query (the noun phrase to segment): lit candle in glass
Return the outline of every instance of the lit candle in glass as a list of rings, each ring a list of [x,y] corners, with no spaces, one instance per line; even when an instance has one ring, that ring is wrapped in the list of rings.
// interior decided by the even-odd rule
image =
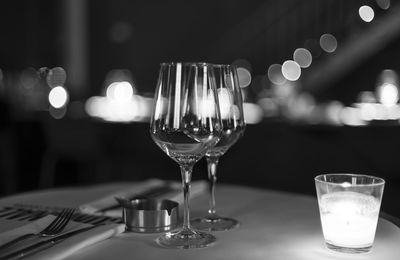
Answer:
[[[327,247],[331,249],[343,252],[350,252],[354,253],[367,252],[371,249],[373,243],[378,220],[379,212],[384,184],[384,180],[382,179],[370,176],[349,174],[329,174],[317,176],[315,179],[323,233]]]

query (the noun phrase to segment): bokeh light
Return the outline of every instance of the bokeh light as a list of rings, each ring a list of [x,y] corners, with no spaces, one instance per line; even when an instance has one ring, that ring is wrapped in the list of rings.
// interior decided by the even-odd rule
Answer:
[[[85,111],[86,111],[88,115],[95,117],[101,117],[102,114],[101,109],[101,105],[103,97],[95,96],[91,96],[85,103]]]
[[[359,93],[357,97],[357,101],[360,103],[374,103],[376,102],[376,98],[374,93],[371,91],[363,91]]]
[[[299,79],[301,75],[301,69],[298,63],[292,60],[288,60],[284,62],[282,66],[282,74],[287,80],[291,81],[295,81]]]
[[[283,76],[282,71],[282,66],[279,64],[272,64],[268,69],[268,74],[267,72],[268,78],[273,84],[280,85],[284,84],[286,82],[286,78]]]
[[[379,75],[377,80],[377,84],[380,85],[385,83],[389,83],[393,84],[397,86],[399,85],[399,78],[397,72],[393,70],[389,69],[384,69]]]
[[[49,112],[52,117],[56,119],[60,119],[64,117],[65,116],[67,111],[67,107],[65,106],[59,108],[55,108],[51,106],[49,109]]]
[[[320,45],[322,49],[326,52],[331,53],[335,51],[337,47],[337,41],[335,37],[331,34],[326,33],[328,34],[323,34],[320,38]]]
[[[335,125],[341,125],[342,123],[340,119],[340,115],[342,110],[343,110],[344,106],[341,102],[337,101],[332,101],[327,105],[326,110],[326,115],[329,122]]]
[[[121,100],[121,101],[125,100],[129,100],[133,95],[134,91],[132,86],[129,82],[125,81],[121,81],[123,82],[114,82],[109,85],[106,90],[106,96],[111,99]]]
[[[268,97],[264,97],[266,98],[262,98],[257,101],[258,105],[260,105],[263,110],[264,116],[265,117],[270,117],[277,116],[279,112],[279,104],[278,104],[276,99]]]
[[[307,68],[311,65],[312,61],[312,56],[311,52],[304,48],[299,48],[295,50],[293,56],[293,60],[298,63],[301,68]]]
[[[370,103],[365,103],[360,106],[361,112],[360,110],[361,115],[361,119],[365,120],[366,121],[370,121],[374,119],[378,118],[378,114],[379,110],[377,108],[376,104]]]
[[[378,86],[376,91],[378,99],[381,103],[387,106],[392,106],[396,104],[398,102],[399,98],[399,92],[397,86],[393,84],[389,83],[385,83],[379,86]]]
[[[129,69],[114,69],[112,70],[111,70],[106,74],[105,81],[104,83],[107,87],[113,83],[125,82],[125,81],[130,83],[135,89],[136,83],[135,85],[136,81],[134,76]]]
[[[250,62],[248,60],[244,59],[236,59],[236,60],[232,62],[232,65],[236,66],[237,68],[242,67],[240,68],[245,68],[249,71],[251,72],[252,71],[252,67]]]
[[[249,70],[243,67],[237,67],[237,72],[238,76],[239,84],[241,88],[244,88],[250,85],[252,78],[251,74]]]
[[[66,104],[68,100],[68,94],[65,88],[61,86],[57,86],[57,87],[52,88],[49,94],[48,99],[49,101],[51,106],[55,108],[60,108],[66,105]]]
[[[53,88],[57,86],[62,86],[65,84],[66,78],[66,74],[65,70],[61,67],[56,67],[51,69],[50,69],[47,74],[46,80],[49,87]]]
[[[115,99],[122,100],[128,100],[132,98],[133,94],[133,89],[132,85],[128,82],[124,81],[125,82],[119,82],[115,87],[113,95]]]
[[[115,122],[121,122],[148,121],[150,117],[152,112],[153,102],[152,98],[143,97],[139,95],[132,95],[128,98],[118,98],[120,94],[115,94],[115,92],[118,93],[118,84],[111,84],[109,87],[115,91],[112,97],[108,96],[95,96],[91,97],[86,101],[85,106],[85,110],[87,114],[93,117],[99,118],[106,121]],[[121,93],[126,93],[127,89],[126,84],[120,84],[119,86],[126,86],[120,89]]]
[[[107,88],[106,89],[106,97],[111,99],[115,98],[114,97],[115,90],[117,86],[120,83],[118,82],[114,82],[110,84],[109,84]]]
[[[361,118],[361,112],[359,109],[351,107],[344,107],[340,112],[340,120],[343,124],[351,126],[361,126],[366,125],[365,120],[364,122]]]
[[[390,2],[392,1],[388,0],[376,0],[377,4],[380,8],[385,10],[389,9],[391,3]]]
[[[359,15],[361,19],[365,22],[370,22],[374,19],[374,15],[375,15],[374,11],[370,6],[366,5],[359,7]]]
[[[39,81],[39,76],[36,70],[32,68],[28,68],[23,71],[20,78],[22,86],[26,89],[32,89]]]
[[[286,81],[286,83],[282,85],[272,85],[271,92],[272,96],[278,99],[284,100],[288,100],[294,97],[296,94],[298,88],[296,82],[292,81]]]
[[[245,122],[248,124],[256,124],[262,121],[263,117],[263,109],[257,104],[249,103],[245,102],[244,104],[243,102],[243,110]]]
[[[313,96],[310,94],[305,92],[295,96],[292,95],[292,98],[288,99],[288,105],[287,109],[286,116],[291,118],[294,119],[299,119],[303,118],[304,119],[309,120],[311,116],[311,113],[315,106],[315,100]]]

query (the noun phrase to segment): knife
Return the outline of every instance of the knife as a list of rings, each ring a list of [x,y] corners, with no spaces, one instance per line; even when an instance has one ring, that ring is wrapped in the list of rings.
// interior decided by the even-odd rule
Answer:
[[[49,248],[65,240],[66,239],[78,234],[92,229],[96,227],[98,227],[98,225],[94,225],[96,226],[92,226],[79,229],[54,237],[53,238],[38,242],[34,244],[21,249],[17,251],[11,253],[7,255],[1,257],[1,259],[5,259],[3,260],[10,259],[8,260],[14,259],[18,259],[29,256]]]

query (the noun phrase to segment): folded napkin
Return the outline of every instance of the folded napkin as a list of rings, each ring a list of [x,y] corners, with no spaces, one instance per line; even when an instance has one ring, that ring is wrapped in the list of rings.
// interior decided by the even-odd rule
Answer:
[[[147,181],[133,183],[129,187],[119,191],[107,195],[94,201],[85,204],[80,206],[79,208],[81,212],[87,214],[100,215],[104,215],[112,217],[121,217],[122,213],[121,209],[116,209],[103,212],[99,212],[99,210],[118,204],[115,197],[123,197],[127,198],[131,197],[135,195],[139,195],[144,192],[148,190],[156,187],[168,185],[173,188],[171,192],[166,193],[156,199],[167,199],[175,201],[182,205],[184,199],[183,198],[182,187],[180,182],[175,182],[167,181],[156,179],[145,180]],[[193,181],[191,184],[191,189],[190,198],[192,199],[202,194],[206,191],[207,187],[207,181],[199,180],[201,181]]]
[[[110,224],[106,225],[102,225],[81,233],[75,235],[57,244],[30,257],[30,259],[51,260],[58,260],[66,258],[75,252],[81,249],[112,237],[121,233],[125,230],[124,224]],[[30,233],[38,233],[51,223],[56,216],[50,215],[25,225],[0,234],[0,245],[12,240],[22,235]],[[63,231],[64,233],[91,226],[92,225],[70,221],[69,223]],[[30,245],[41,240],[33,238],[26,242]]]

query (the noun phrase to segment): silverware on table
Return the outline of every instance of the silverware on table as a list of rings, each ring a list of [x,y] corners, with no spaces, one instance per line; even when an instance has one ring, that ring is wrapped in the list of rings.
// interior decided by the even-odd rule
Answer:
[[[64,208],[60,207],[48,206],[25,204],[17,204],[10,206],[3,206],[0,210],[0,219],[6,219],[22,221],[33,221],[41,218],[49,214],[59,214]],[[73,221],[83,223],[91,224],[95,225],[111,223],[123,223],[122,217],[114,217],[102,215],[95,215],[84,213],[79,212],[75,212],[72,218]],[[176,189],[172,184],[167,182],[167,183],[150,188],[143,192],[134,194],[125,199],[131,200],[136,199],[152,199],[157,198],[174,191],[180,192],[180,189]],[[98,211],[99,213],[104,212],[111,209],[115,209],[121,206],[115,201],[116,204],[110,207],[105,208]]]
[[[36,243],[32,245],[30,245],[21,249],[3,256],[1,256],[1,259],[8,260],[14,259],[18,259],[29,256],[49,248],[71,237],[97,227],[97,225],[87,227],[68,232]]]
[[[47,215],[50,214],[58,215],[65,208],[57,207],[51,207],[38,205],[22,204],[18,204],[11,206],[6,206],[0,209],[0,219],[4,218],[5,219],[21,221],[34,221]],[[95,225],[111,223],[122,223],[122,218],[118,217],[102,216],[93,215],[77,212],[73,213],[72,220],[76,222],[91,224]]]
[[[0,254],[4,254],[4,251],[17,244],[24,241],[29,238],[34,237],[49,237],[54,236],[61,233],[64,229],[71,219],[75,210],[75,209],[71,208],[67,208],[63,210],[62,210],[60,214],[48,225],[42,230],[40,232],[36,233],[30,233],[22,235],[0,246]]]

